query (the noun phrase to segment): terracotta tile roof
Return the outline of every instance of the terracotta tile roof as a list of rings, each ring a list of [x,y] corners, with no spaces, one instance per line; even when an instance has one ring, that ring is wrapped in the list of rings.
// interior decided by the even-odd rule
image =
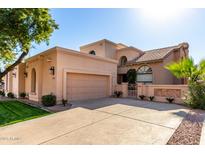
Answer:
[[[152,61],[164,59],[163,58],[174,49],[178,48],[180,46],[172,46],[170,47],[155,49],[146,51],[145,50],[143,55],[136,59],[135,60],[134,62],[137,63],[148,61]]]

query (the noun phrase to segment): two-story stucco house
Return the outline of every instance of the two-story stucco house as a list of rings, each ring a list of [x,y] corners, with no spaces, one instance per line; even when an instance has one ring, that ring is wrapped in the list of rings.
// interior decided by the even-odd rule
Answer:
[[[4,87],[6,92],[13,92],[18,97],[20,92],[25,92],[29,95],[29,99],[36,101],[40,101],[42,96],[52,93],[56,95],[58,101],[63,99],[74,100],[91,99],[96,98],[107,97],[113,94],[116,83],[127,82],[126,74],[129,69],[136,69],[137,73],[136,78],[138,82],[157,84],[184,84],[184,79],[177,79],[167,70],[163,67],[168,63],[179,60],[184,57],[188,57],[188,44],[184,43],[174,46],[147,51],[143,51],[134,47],[130,47],[120,43],[115,43],[105,39],[99,41],[89,44],[80,47],[80,51],[76,51],[60,47],[55,47],[47,50],[25,60],[25,62],[20,64],[12,71],[5,76],[5,85]]]

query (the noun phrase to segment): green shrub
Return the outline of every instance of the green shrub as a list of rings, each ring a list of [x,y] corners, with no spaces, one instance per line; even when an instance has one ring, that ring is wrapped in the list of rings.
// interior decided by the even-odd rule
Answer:
[[[127,79],[129,84],[135,84],[136,80],[136,74],[137,74],[135,69],[130,69],[129,71],[128,69],[127,75]]]
[[[0,91],[0,95],[3,96],[5,96],[5,92],[4,91]]]
[[[193,108],[205,109],[205,84],[203,83],[190,83],[189,86],[189,90],[188,95],[185,101],[185,103],[189,106]]]
[[[26,97],[26,93],[25,92],[21,92],[20,95],[21,98],[25,98]]]
[[[12,98],[14,98],[14,94],[12,92],[8,92],[10,93],[7,93],[7,97]]]
[[[42,103],[44,106],[48,106],[47,107],[56,105],[56,96],[51,94],[50,95],[46,95],[42,96]]]

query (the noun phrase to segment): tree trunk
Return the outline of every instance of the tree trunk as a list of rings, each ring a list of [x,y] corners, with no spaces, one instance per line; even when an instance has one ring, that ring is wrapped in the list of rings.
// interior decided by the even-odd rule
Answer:
[[[4,70],[3,72],[0,72],[0,81],[2,81],[2,78],[9,72],[15,68],[13,67],[15,67],[22,62],[23,58],[29,53],[27,52],[23,52],[15,62]]]

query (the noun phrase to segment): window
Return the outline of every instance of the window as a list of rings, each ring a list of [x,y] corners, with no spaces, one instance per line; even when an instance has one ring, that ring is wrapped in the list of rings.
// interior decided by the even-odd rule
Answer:
[[[126,56],[122,56],[120,59],[120,66],[125,66],[127,62],[127,60]]]
[[[35,93],[36,91],[36,72],[34,68],[32,69],[31,78],[31,92]]]
[[[89,52],[89,54],[96,55],[95,51],[93,50]]]
[[[150,67],[146,66],[142,66],[138,69],[137,74],[137,82],[146,83],[152,83],[152,69]]]

